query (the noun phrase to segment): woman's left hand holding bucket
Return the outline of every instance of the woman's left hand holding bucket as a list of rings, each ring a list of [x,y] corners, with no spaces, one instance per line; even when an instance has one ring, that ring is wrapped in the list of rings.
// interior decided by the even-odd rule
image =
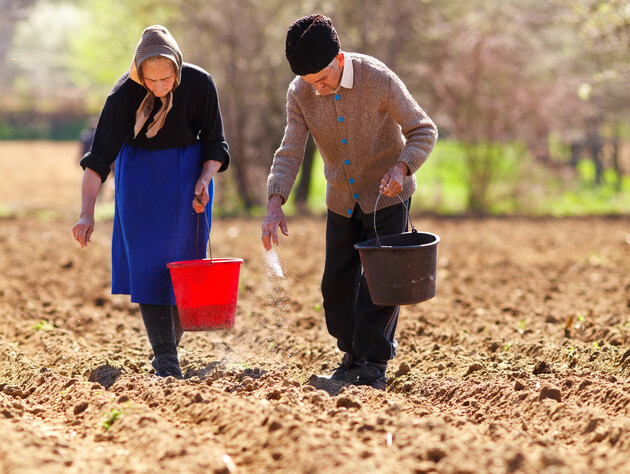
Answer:
[[[198,191],[199,182],[195,188],[195,197],[192,202],[193,209],[197,213],[202,213],[204,210],[206,205],[209,201],[209,196],[206,190],[206,187],[204,186]]]
[[[195,197],[192,202],[193,209],[198,213],[202,213],[209,201],[209,196],[207,191],[209,187],[210,182],[222,166],[221,162],[213,160],[209,160],[204,163],[201,175],[198,180],[195,186]]]

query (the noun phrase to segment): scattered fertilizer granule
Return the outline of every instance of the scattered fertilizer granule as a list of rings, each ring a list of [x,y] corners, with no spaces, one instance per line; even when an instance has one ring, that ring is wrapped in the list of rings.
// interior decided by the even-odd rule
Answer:
[[[269,273],[278,278],[284,278],[282,267],[279,260],[278,256],[273,248],[268,251],[264,251],[264,257],[267,268]]]

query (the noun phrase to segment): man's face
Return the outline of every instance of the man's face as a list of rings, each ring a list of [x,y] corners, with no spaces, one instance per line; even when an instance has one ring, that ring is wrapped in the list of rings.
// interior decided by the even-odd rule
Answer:
[[[331,93],[336,90],[340,82],[344,63],[344,58],[343,53],[339,53],[335,58],[330,66],[316,73],[301,76],[302,79],[313,86],[321,95],[326,95]]]

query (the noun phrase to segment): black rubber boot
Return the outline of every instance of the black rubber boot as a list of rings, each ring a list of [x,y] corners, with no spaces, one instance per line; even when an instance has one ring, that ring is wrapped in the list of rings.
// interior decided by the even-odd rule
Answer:
[[[183,379],[177,356],[177,346],[182,333],[178,315],[174,317],[173,307],[169,305],[156,305],[140,304],[140,308],[143,320],[154,354],[154,358],[151,363],[156,370],[156,375],[163,377],[172,376]],[[176,326],[175,319],[177,319],[177,325],[181,331],[176,331]]]
[[[174,326],[175,334],[175,342],[177,347],[179,347],[184,331],[181,324],[179,314],[176,306],[172,306],[172,310]]]
[[[179,364],[177,354],[177,347],[173,344],[170,345],[164,345],[154,348],[154,358],[153,365],[156,370],[155,376],[163,377],[172,376],[179,379],[183,378]]]

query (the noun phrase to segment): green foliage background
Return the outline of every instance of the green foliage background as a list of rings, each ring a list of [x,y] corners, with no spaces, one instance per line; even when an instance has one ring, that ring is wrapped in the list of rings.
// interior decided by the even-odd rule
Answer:
[[[374,55],[393,69],[440,128],[440,141],[432,155],[417,175],[419,185],[413,208],[438,213],[569,215],[595,213],[628,213],[628,192],[630,101],[628,50],[630,46],[630,11],[626,0],[457,0],[345,0],[341,3],[327,0],[185,0],[26,0],[8,3],[0,19],[0,60],[5,66],[0,74],[0,139],[73,139],[90,115],[98,114],[111,88],[128,67],[142,30],[153,23],[165,24],[177,39],[187,60],[210,70],[219,88],[227,139],[234,157],[232,169],[218,184],[218,213],[260,213],[266,203],[265,178],[284,129],[286,88],[293,77],[284,59],[284,36],[291,21],[308,13],[321,12],[332,17],[345,49]],[[321,161],[316,158],[307,209],[320,213],[324,206]],[[596,169],[587,148],[594,142],[600,143],[601,175]],[[575,143],[583,145],[578,157],[570,154]]]

